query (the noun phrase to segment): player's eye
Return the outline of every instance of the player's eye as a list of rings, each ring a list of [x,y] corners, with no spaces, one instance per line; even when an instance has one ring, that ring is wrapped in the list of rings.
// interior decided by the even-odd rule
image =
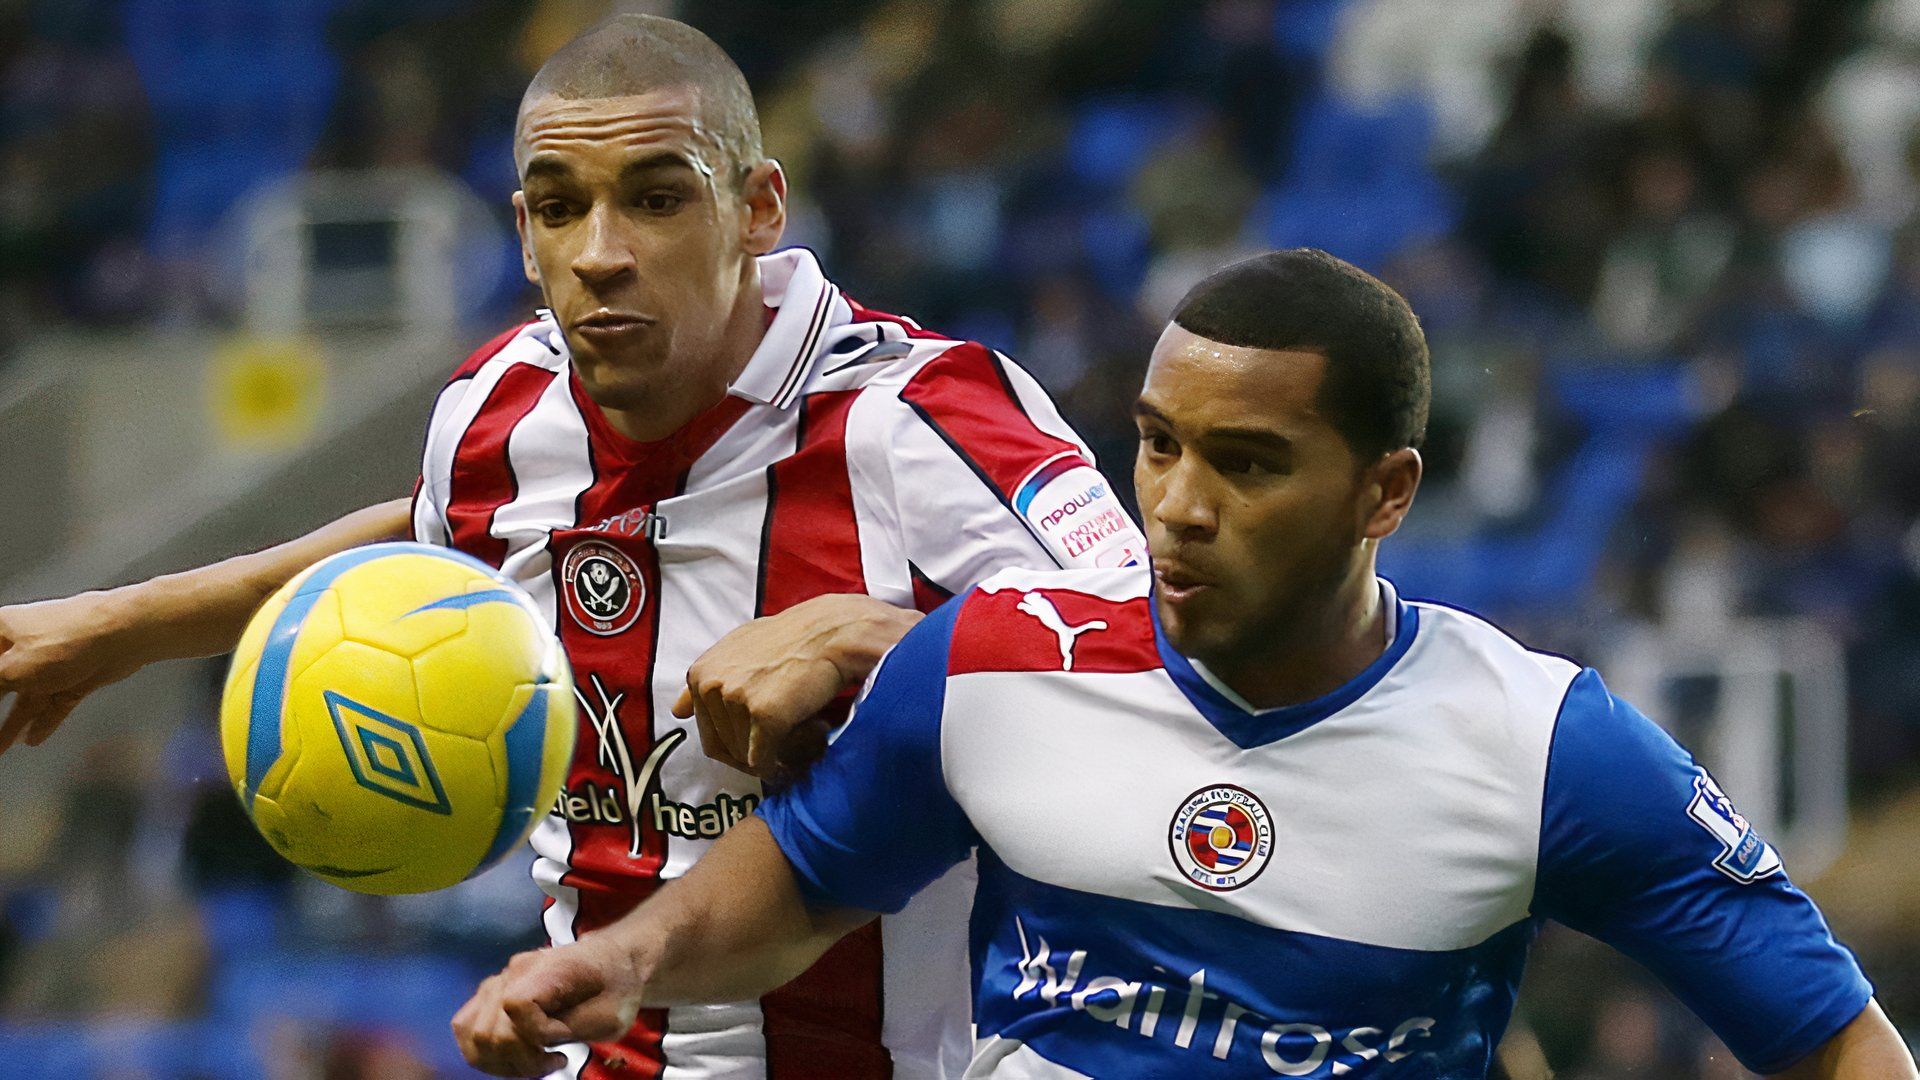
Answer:
[[[572,215],[572,207],[563,201],[553,199],[542,201],[535,206],[534,212],[544,225],[553,226],[564,224]]]
[[[1212,456],[1213,466],[1221,475],[1251,479],[1258,479],[1280,475],[1284,471],[1271,463],[1249,454],[1234,452],[1227,452]]]
[[[1142,431],[1141,436],[1141,441],[1150,455],[1155,456],[1170,456],[1177,452],[1177,445],[1171,437],[1163,432],[1153,431]]]
[[[643,194],[638,201],[640,208],[650,213],[661,214],[671,213],[682,205],[684,199],[675,193],[663,191],[656,191]]]

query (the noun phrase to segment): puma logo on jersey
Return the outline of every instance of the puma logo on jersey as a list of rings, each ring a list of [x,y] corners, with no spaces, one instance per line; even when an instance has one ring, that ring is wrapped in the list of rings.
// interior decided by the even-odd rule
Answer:
[[[1074,662],[1073,651],[1079,636],[1089,632],[1108,629],[1108,622],[1096,619],[1076,626],[1068,624],[1052,602],[1042,594],[1034,592],[1025,592],[1018,604],[1019,610],[1033,616],[1058,637],[1062,660],[1062,670],[1072,671]]]

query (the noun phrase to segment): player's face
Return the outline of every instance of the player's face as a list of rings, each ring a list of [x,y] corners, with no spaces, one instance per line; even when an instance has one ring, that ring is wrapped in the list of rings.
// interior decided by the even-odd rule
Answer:
[[[513,198],[527,274],[541,289],[570,345],[576,370],[590,396],[605,408],[631,410],[690,392],[717,401],[763,329],[753,258],[774,248],[784,225],[784,178],[773,161],[759,163],[738,183],[735,164],[706,129],[695,91],[675,88],[616,98],[568,99],[550,95],[529,101],[521,113],[517,153],[523,187]]]
[[[1289,629],[1326,615],[1332,598],[1371,571],[1370,543],[1394,531],[1412,496],[1405,467],[1411,458],[1411,484],[1418,484],[1417,454],[1407,449],[1376,462],[1361,462],[1316,404],[1327,360],[1313,352],[1264,350],[1220,344],[1172,324],[1157,343],[1135,413],[1141,438],[1134,479],[1153,561],[1157,610],[1170,641],[1182,653],[1223,667],[1263,656],[1278,641],[1299,640]]]

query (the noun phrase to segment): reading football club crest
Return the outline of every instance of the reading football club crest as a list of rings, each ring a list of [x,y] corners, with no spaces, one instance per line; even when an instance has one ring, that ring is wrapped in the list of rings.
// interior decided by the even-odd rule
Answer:
[[[1229,891],[1247,885],[1264,869],[1272,853],[1273,832],[1270,811],[1250,792],[1237,786],[1221,784],[1201,789],[1186,798],[1172,819],[1169,839],[1174,863],[1191,882],[1211,891]]]
[[[627,555],[611,545],[596,541],[577,544],[568,554],[562,566],[562,591],[567,609],[576,623],[595,635],[609,636],[623,632],[634,623],[645,604],[645,584],[638,568]]]

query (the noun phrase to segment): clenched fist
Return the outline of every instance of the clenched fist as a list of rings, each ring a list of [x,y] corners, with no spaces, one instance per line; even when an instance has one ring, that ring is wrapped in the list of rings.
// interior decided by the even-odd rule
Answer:
[[[549,1048],[567,1043],[614,1039],[631,1027],[638,1012],[640,976],[630,956],[607,934],[587,935],[575,943],[515,955],[503,971],[483,981],[472,998],[452,1017],[452,1031],[468,1063],[492,1075],[515,1077],[543,1076],[565,1065],[565,1056]]]
[[[827,725],[815,719],[843,690],[860,685],[884,655],[922,616],[861,594],[830,594],[808,600],[778,614],[758,619],[728,633],[697,659],[687,673],[688,686],[673,708],[674,716],[696,718],[706,755],[730,766],[766,779],[785,767],[807,764],[824,749]]]

